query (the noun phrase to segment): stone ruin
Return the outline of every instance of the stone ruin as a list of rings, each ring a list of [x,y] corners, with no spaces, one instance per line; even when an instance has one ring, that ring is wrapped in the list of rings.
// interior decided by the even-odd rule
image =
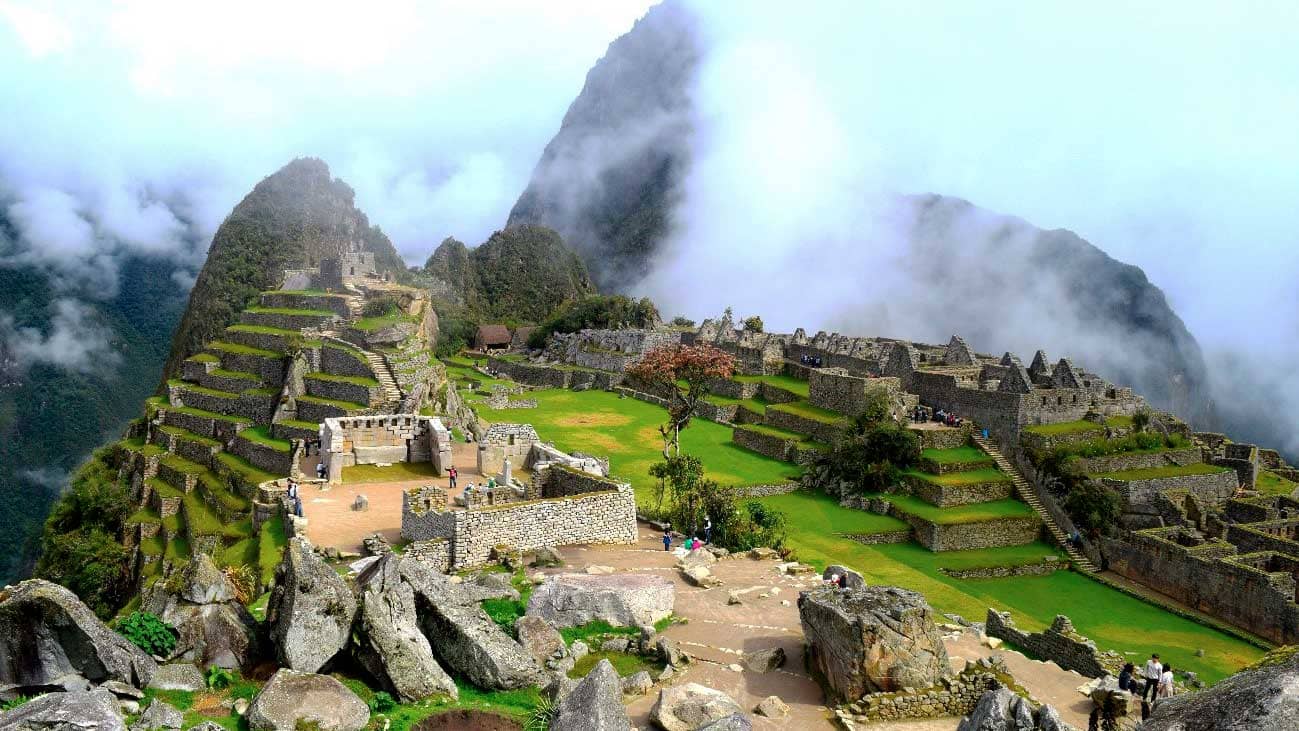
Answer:
[[[367,464],[387,464],[411,462],[431,462],[439,476],[451,465],[451,435],[439,418],[409,414],[389,414],[372,416],[338,417],[325,419],[320,428],[322,457],[326,465],[328,481],[332,484],[341,483],[343,467]]]

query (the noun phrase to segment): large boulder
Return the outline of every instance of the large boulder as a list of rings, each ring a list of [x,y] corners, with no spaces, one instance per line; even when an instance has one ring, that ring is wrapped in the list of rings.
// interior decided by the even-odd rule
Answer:
[[[70,591],[56,584],[41,580],[29,580],[0,592],[0,687],[17,695],[28,695],[66,687],[77,678],[96,684],[113,680],[137,687],[146,686],[157,666],[149,656],[103,623]]]
[[[602,659],[576,687],[559,701],[548,731],[627,731],[630,727],[629,717],[622,703],[622,689],[619,675],[607,659]]]
[[[33,699],[13,710],[0,713],[0,729],[7,731],[125,731],[126,727],[120,711],[118,699],[109,691],[102,689],[88,691],[51,693]]]
[[[434,653],[442,663],[480,688],[495,690],[516,689],[538,684],[542,674],[539,666],[520,644],[502,630],[479,606],[478,591],[454,582],[427,563],[406,557],[397,566],[398,575],[413,588],[421,630],[429,640]]]
[[[1144,731],[1245,731],[1278,731],[1299,728],[1299,646],[1289,646],[1275,651],[1258,664],[1233,675],[1206,690],[1175,696],[1161,701],[1143,727]]]
[[[565,654],[567,649],[562,636],[549,622],[535,615],[526,615],[516,620],[515,629],[520,644],[539,665],[544,667],[547,662]]]
[[[132,731],[153,731],[157,729],[180,729],[184,724],[183,714],[176,708],[160,700],[155,698],[132,726]]]
[[[401,579],[397,565],[402,559],[391,553],[385,555],[357,581],[361,590],[360,619],[356,654],[361,664],[388,689],[405,703],[438,694],[458,697],[458,687],[437,661],[428,640],[421,631],[415,600],[415,592],[411,585]]]
[[[170,592],[167,587],[171,582],[159,580],[143,593],[142,609],[158,616],[176,628],[178,636],[176,646],[170,658],[198,664],[204,667],[242,668],[250,664],[257,652],[257,622],[240,601],[233,585],[207,554],[199,553],[187,563],[180,578],[179,589]]]
[[[672,614],[675,595],[674,585],[666,578],[649,574],[622,574],[604,575],[564,574],[548,578],[546,582],[535,588],[529,600],[527,614],[540,616],[559,628],[577,626],[600,620],[615,626],[631,626],[650,625]]]
[[[1065,731],[1070,728],[1062,723],[1057,712],[1047,704],[1035,710],[1031,702],[1004,687],[984,692],[974,710],[960,722],[956,731]]]
[[[919,593],[894,587],[874,586],[856,590],[841,590],[828,585],[801,593],[798,604],[812,668],[832,702],[853,701],[870,692],[892,692],[906,687],[924,688],[936,685],[949,670],[948,657],[930,607]]]
[[[298,672],[288,669],[279,669],[251,702],[246,716],[249,727],[255,731],[294,731],[302,726],[310,726],[322,731],[358,731],[367,725],[370,715],[368,707],[358,696],[337,680],[328,676]]]
[[[693,682],[661,689],[659,697],[651,709],[650,719],[666,731],[694,731],[737,714],[743,716],[743,710],[733,699],[719,691]]]
[[[357,608],[356,598],[344,580],[313,551],[311,544],[302,538],[294,538],[286,548],[283,559],[276,570],[275,587],[270,600],[267,618],[276,648],[276,656],[281,666],[308,673],[315,672],[324,667],[347,645]]]

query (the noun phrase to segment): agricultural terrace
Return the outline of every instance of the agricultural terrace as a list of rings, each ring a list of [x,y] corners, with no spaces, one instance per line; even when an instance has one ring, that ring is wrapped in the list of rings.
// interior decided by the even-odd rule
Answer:
[[[846,536],[885,533],[908,528],[897,518],[844,508],[827,496],[797,492],[760,499],[788,516],[788,542],[801,560],[819,567],[838,562],[859,571],[872,583],[894,584],[922,592],[939,612],[954,612],[980,622],[989,607],[1011,612],[1025,630],[1043,630],[1064,607],[1079,631],[1105,648],[1120,651],[1137,662],[1154,649],[1175,666],[1195,671],[1209,683],[1259,659],[1264,652],[1242,640],[1165,611],[1072,571],[1057,571],[1049,575],[975,580],[950,578],[940,570],[1038,563],[1057,550],[1043,543],[967,551],[934,553],[913,542],[867,546]],[[481,418],[489,422],[528,422],[560,449],[608,455],[614,476],[632,483],[641,502],[650,501],[654,482],[648,468],[661,459],[662,440],[656,428],[666,420],[666,411],[658,406],[604,391],[549,390],[528,392],[539,403],[536,409],[487,409],[484,397],[462,390]],[[757,455],[732,443],[732,427],[696,418],[682,434],[682,450],[702,458],[708,477],[728,486],[770,484],[797,477],[798,466]],[[901,509],[945,522],[1028,515],[1027,505],[1011,500],[941,510],[914,497],[889,496]],[[448,360],[448,372],[453,381],[477,380],[485,390],[494,380],[471,370],[467,360]],[[977,449],[965,448],[926,453],[934,462],[981,463]],[[961,472],[946,479],[969,479]]]

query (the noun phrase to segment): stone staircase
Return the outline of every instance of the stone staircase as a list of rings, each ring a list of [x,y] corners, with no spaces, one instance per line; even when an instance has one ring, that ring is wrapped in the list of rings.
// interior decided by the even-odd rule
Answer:
[[[368,350],[361,350],[362,353],[374,372],[383,393],[385,403],[396,405],[401,402],[403,395],[392,372],[386,359],[381,355]]]
[[[1098,570],[1091,561],[1073,545],[1068,536],[1051,515],[1042,502],[1033,486],[989,440],[983,437],[976,431],[972,436],[974,443],[992,458],[999,469],[1011,477],[1018,497],[1032,508],[1041,519],[1055,542],[1062,547],[1077,569],[1085,573],[1094,573]]]

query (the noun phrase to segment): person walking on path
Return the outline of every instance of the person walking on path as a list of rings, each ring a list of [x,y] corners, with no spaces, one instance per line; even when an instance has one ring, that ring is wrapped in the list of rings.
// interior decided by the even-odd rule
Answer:
[[[712,528],[711,519],[706,517],[704,528],[704,543],[711,544],[711,534]]]
[[[1144,670],[1145,685],[1142,690],[1142,698],[1144,699],[1148,696],[1151,701],[1155,699],[1160,681],[1163,674],[1163,666],[1160,661],[1158,653],[1152,653],[1151,657],[1146,664]]]
[[[664,551],[670,551],[671,541],[671,535],[669,530],[665,528],[663,534],[662,539],[664,547]]]
[[[449,485],[450,489],[455,489],[457,485],[457,481],[458,473],[455,467],[453,466],[448,469]]]

